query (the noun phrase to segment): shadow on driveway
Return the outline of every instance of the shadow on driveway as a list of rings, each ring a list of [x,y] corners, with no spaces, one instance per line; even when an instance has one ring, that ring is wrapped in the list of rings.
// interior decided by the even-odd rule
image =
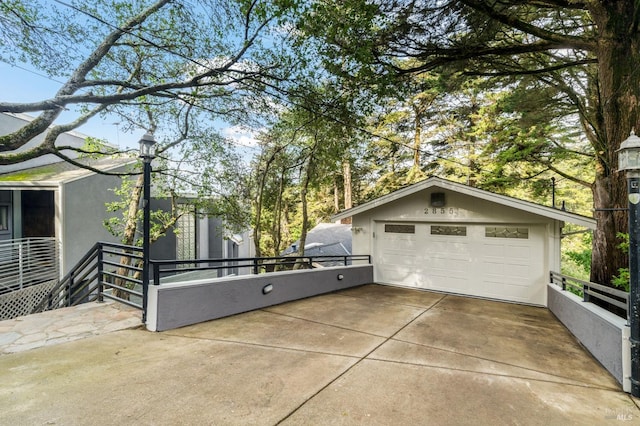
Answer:
[[[593,359],[547,309],[378,285],[366,286],[311,298],[162,333],[153,333],[140,329],[120,331],[20,353],[0,356],[0,424],[213,424],[218,425],[433,424],[598,424],[610,421],[640,419],[637,401],[622,391],[615,379]]]

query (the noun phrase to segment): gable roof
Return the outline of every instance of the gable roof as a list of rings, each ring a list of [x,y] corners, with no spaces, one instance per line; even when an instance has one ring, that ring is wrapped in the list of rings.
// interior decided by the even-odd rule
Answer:
[[[331,218],[336,221],[354,216],[397,200],[420,191],[435,187],[455,192],[520,210],[541,216],[557,220],[571,223],[591,229],[595,229],[596,225],[595,219],[573,213],[527,201],[495,193],[436,177],[430,177],[425,180],[401,189],[363,204],[338,213]]]
[[[32,187],[51,187],[96,174],[93,171],[79,167],[67,162],[59,161],[59,162],[26,169],[18,170],[6,173],[0,173],[0,189]],[[106,172],[123,167],[129,164],[135,164],[138,160],[133,157],[122,157],[114,156],[97,159],[76,159],[78,162],[102,171]]]
[[[53,154],[47,154],[14,164],[9,164],[0,166],[0,173],[9,173],[15,171],[29,169],[49,164],[58,163],[63,160]],[[36,118],[26,114],[4,113],[0,113],[0,135],[6,135],[14,132],[18,130],[34,120]],[[86,143],[87,135],[74,131],[68,131],[58,135],[55,142],[56,146],[67,146],[75,148],[80,148]],[[14,154],[24,152],[44,143],[44,133],[36,136],[20,147],[8,152]],[[73,159],[79,158],[80,154],[72,150],[62,150],[61,152],[66,156]],[[114,145],[106,144],[111,147],[116,148]]]

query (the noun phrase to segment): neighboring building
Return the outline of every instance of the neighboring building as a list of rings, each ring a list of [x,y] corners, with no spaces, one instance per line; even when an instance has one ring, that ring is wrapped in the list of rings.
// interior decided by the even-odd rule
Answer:
[[[343,256],[352,254],[352,245],[351,224],[324,223],[320,223],[310,230],[307,234],[304,252],[306,256]],[[300,241],[298,240],[282,252],[282,255],[295,255],[299,253],[300,246]]]
[[[117,241],[103,226],[103,220],[114,214],[106,211],[105,203],[116,199],[112,189],[120,186],[120,178],[116,176],[103,175],[59,161],[58,163],[4,173],[0,166],[0,210],[5,211],[0,215],[5,223],[0,225],[4,230],[0,232],[0,242],[4,241],[43,237],[55,238],[59,247],[60,271],[61,275],[66,274],[97,241]],[[127,158],[106,158],[108,159],[83,161],[102,171],[126,171],[137,159]]]
[[[24,114],[0,113],[0,135],[5,135],[20,129],[30,122],[35,118]],[[60,158],[52,154],[49,154],[20,163],[9,165],[4,165],[0,166],[0,174],[12,172],[60,162]],[[73,131],[60,134],[55,143],[60,146],[68,146],[76,148],[82,147],[85,143],[86,135]],[[41,144],[45,138],[42,133],[34,138],[25,145],[15,152],[25,151]],[[78,153],[72,150],[67,150],[62,153],[71,158],[78,158]]]
[[[560,271],[562,227],[566,221],[589,229],[595,229],[595,219],[497,194],[438,178],[433,177],[426,180],[335,215],[334,221],[352,217],[353,249],[355,253],[372,255],[375,282],[537,305],[547,305],[546,293],[550,270]]]
[[[87,252],[98,241],[119,242],[118,238],[110,234],[103,225],[104,219],[121,214],[107,212],[105,203],[118,200],[113,190],[121,186],[121,177],[100,174],[70,164],[53,155],[46,156],[7,166],[0,166],[0,243],[40,237],[55,238],[59,251],[59,275],[64,276]],[[248,233],[241,235],[227,235],[219,218],[201,218],[194,213],[183,215],[176,225],[177,233],[171,231],[151,246],[151,258],[160,260],[247,257],[253,256]],[[104,172],[126,172],[139,162],[139,158],[117,156],[95,160],[79,157],[74,151],[64,152],[70,158]],[[10,114],[0,113],[0,135],[19,129],[34,118],[21,114]],[[84,146],[87,136],[76,132],[67,132],[58,137],[58,144],[78,148]],[[152,198],[151,209],[170,209],[169,201]],[[18,151],[22,151],[43,141],[39,135]]]
[[[150,248],[150,257],[154,260],[180,260],[203,259],[224,259],[247,258],[255,256],[254,247],[250,240],[251,231],[246,231],[239,234],[233,234],[228,231],[220,218],[203,216],[193,211],[181,215],[173,229],[168,231],[165,236],[152,244]],[[151,210],[160,209],[170,212],[171,206],[170,199],[151,199]],[[240,272],[238,267],[231,269],[222,269],[216,272],[216,276],[236,275],[251,272],[248,268]],[[188,205],[190,201],[186,198],[179,202],[184,205]],[[210,277],[211,272],[204,274]]]

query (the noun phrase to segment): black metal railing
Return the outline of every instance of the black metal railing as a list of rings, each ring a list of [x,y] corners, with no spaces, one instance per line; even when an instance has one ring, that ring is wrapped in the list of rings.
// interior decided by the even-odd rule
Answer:
[[[33,309],[32,313],[41,312],[93,301],[113,300],[143,310],[142,267],[142,249],[138,247],[112,243],[97,242],[66,276],[61,279],[38,305]],[[256,274],[296,269],[310,269],[323,266],[350,265],[356,262],[371,264],[370,255],[342,255],[336,256],[324,255],[318,256],[239,258],[183,260],[150,260],[153,284],[159,285],[164,277],[173,277],[179,281],[243,274]]]
[[[140,266],[142,258],[141,249],[137,247],[111,243],[98,242],[89,251],[34,309],[32,313],[41,312],[93,301],[102,301],[107,298],[142,310],[142,300],[141,281],[139,277],[141,270]]]
[[[582,280],[551,271],[550,274],[550,282],[562,288],[562,290],[569,291],[583,298],[583,301],[593,303],[623,318],[627,319],[629,310],[629,293],[618,289]]]
[[[151,260],[150,263],[153,270],[153,285],[159,285],[163,282],[163,278],[170,277],[180,278],[182,276],[185,280],[197,278],[197,273],[202,278],[212,278],[241,274],[257,274],[298,269],[312,269],[318,267],[338,266],[342,265],[347,266],[358,262],[371,264],[371,255],[323,255],[321,256],[289,256],[267,257],[239,258],[184,260]]]

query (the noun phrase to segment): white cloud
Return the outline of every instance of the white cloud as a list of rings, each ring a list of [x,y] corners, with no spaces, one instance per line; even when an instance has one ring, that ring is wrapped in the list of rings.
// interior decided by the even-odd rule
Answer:
[[[254,147],[258,145],[258,140],[254,137],[259,131],[242,126],[233,126],[222,129],[222,135],[226,138],[233,140],[235,144],[246,147]]]

